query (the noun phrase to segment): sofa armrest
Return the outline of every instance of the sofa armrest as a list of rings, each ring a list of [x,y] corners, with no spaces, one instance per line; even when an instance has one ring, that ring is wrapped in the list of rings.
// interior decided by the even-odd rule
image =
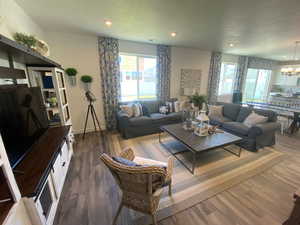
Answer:
[[[121,133],[125,127],[128,126],[129,122],[129,118],[127,114],[121,111],[120,110],[117,114],[118,129]]]
[[[280,128],[280,124],[276,122],[266,122],[268,123],[258,124],[250,128],[249,132],[249,136],[252,137],[256,137],[270,132],[274,132]]]
[[[118,111],[117,116],[118,119],[122,119],[127,120],[129,119],[128,115],[122,111]]]

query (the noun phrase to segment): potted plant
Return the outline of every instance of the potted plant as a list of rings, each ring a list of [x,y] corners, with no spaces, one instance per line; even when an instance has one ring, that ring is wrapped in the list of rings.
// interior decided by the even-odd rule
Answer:
[[[86,85],[86,89],[89,90],[90,90],[90,87],[93,80],[92,76],[88,75],[82,75],[81,77],[81,81]]]
[[[77,81],[76,77],[77,73],[78,73],[76,69],[74,68],[67,68],[65,71],[69,78],[70,84],[73,86],[77,85],[76,84],[76,79]]]
[[[206,96],[204,95],[200,95],[197,93],[196,93],[191,96],[189,96],[190,102],[192,103],[193,107],[198,109],[201,110],[202,108],[203,103],[206,103]]]
[[[14,34],[13,37],[15,41],[28,47],[33,49],[35,48],[38,41],[33,35],[29,35],[22,33],[18,33],[18,32]]]

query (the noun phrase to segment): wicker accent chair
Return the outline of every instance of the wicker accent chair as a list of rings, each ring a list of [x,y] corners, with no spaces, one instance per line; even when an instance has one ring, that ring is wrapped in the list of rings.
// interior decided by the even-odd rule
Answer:
[[[129,166],[119,163],[103,152],[101,159],[111,172],[117,183],[122,191],[122,199],[112,224],[115,225],[122,208],[124,206],[129,208],[152,216],[153,224],[157,225],[156,216],[156,211],[157,211],[161,195],[165,186],[169,186],[169,195],[171,195],[171,187],[172,179],[171,179],[173,168],[173,160],[171,156],[168,160],[168,163],[164,163],[159,161],[145,159],[145,158],[135,156],[133,150],[130,148],[125,148],[119,156],[126,159],[146,166]]]

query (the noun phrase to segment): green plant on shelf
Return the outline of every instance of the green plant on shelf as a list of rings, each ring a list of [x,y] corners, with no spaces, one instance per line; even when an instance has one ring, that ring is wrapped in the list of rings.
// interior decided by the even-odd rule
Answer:
[[[65,71],[68,76],[76,76],[78,72],[77,71],[75,68],[67,68]]]
[[[92,76],[88,75],[82,75],[81,77],[81,81],[84,83],[92,83],[93,79]]]
[[[18,33],[18,32],[14,34],[13,37],[15,41],[26,46],[30,48],[36,47],[36,45],[38,41],[33,35],[29,35],[22,33]]]

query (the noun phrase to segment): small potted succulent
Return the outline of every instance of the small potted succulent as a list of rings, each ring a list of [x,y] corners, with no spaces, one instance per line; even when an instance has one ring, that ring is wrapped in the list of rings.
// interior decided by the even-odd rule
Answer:
[[[91,84],[93,80],[92,76],[88,75],[82,75],[81,77],[81,81],[84,83],[87,90],[90,90]]]
[[[73,86],[77,85],[76,84],[77,79],[76,76],[78,72],[77,71],[75,68],[67,68],[65,71],[69,78],[70,84]]]

